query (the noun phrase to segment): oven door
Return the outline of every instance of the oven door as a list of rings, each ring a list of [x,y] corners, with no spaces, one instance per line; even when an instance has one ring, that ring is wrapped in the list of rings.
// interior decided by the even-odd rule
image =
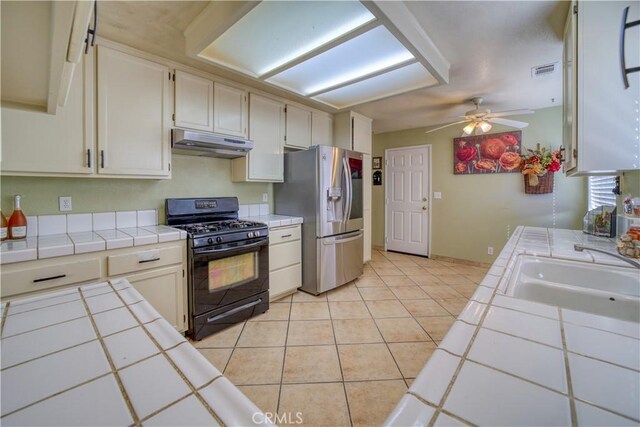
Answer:
[[[191,266],[191,285],[190,306],[192,317],[213,311],[269,290],[269,280],[268,239],[253,239],[245,242],[222,245],[204,248],[197,248],[193,250]]]

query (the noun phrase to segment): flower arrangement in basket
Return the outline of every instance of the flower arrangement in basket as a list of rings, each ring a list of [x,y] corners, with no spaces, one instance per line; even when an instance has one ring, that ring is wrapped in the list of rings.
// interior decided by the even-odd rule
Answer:
[[[560,166],[562,162],[562,156],[559,150],[554,151],[543,147],[542,149],[539,144],[535,150],[527,149],[527,153],[523,157],[520,167],[522,173],[524,177],[525,187],[525,193],[530,194],[544,194],[553,192],[553,182],[554,172],[560,171]]]

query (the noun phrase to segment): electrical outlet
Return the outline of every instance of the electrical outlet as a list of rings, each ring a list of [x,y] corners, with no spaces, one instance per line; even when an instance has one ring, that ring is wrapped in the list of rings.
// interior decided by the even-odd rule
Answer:
[[[494,251],[494,248],[492,247],[488,247],[487,250],[487,254],[489,255],[493,255]]]
[[[440,192],[434,192],[434,199],[441,199],[442,197],[442,193]]]
[[[264,203],[268,203],[268,193],[263,193],[262,196],[262,202]]]
[[[60,196],[59,199],[59,211],[64,212],[68,211],[72,211],[72,197],[70,196]]]

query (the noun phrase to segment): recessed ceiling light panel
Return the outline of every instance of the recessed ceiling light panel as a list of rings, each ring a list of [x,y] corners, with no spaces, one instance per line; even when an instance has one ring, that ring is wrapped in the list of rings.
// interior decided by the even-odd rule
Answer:
[[[359,1],[302,1],[298,2],[278,1],[263,1],[222,34],[198,55],[202,58],[255,77],[259,77],[336,39],[375,19],[373,15]]]
[[[303,95],[313,94],[349,82],[414,59],[414,56],[383,26],[381,25],[280,73],[266,80],[267,81]]]
[[[438,83],[437,79],[430,74],[420,63],[414,63],[377,76],[348,85],[313,97],[314,99],[339,109],[348,107],[377,99],[402,93],[409,91],[434,85]]]

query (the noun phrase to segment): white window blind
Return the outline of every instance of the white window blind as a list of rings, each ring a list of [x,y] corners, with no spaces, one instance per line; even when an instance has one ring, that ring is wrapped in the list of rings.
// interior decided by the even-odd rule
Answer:
[[[603,205],[609,205],[616,206],[616,195],[611,192],[615,186],[616,176],[590,176],[588,179],[588,202],[590,210]]]

